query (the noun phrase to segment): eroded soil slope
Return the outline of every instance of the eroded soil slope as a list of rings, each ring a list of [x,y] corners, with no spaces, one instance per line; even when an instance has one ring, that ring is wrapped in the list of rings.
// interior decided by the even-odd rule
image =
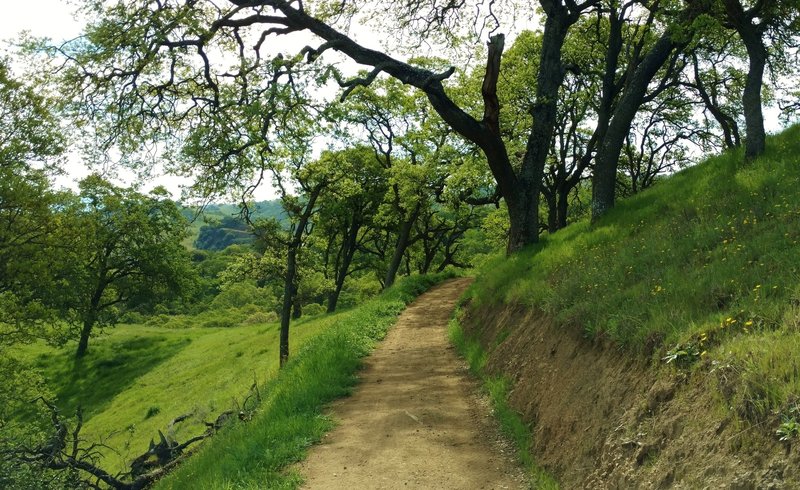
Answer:
[[[469,310],[462,322],[466,333],[479,339],[490,353],[488,368],[492,373],[507,376],[515,382],[510,402],[534,428],[532,447],[538,463],[552,472],[565,488],[614,488],[627,489],[674,488],[787,489],[800,488],[800,450],[777,441],[775,435],[763,427],[739,422],[727,408],[719,387],[729,373],[718,367],[703,364],[693,371],[677,370],[659,361],[632,360],[632,356],[612,346],[590,342],[580,334],[580,327],[560,328],[543,315],[525,308],[503,307],[483,307]]]
[[[413,488],[449,488],[480,489],[525,488],[524,477],[511,456],[512,451],[499,436],[486,404],[478,396],[478,387],[448,342],[446,328],[458,297],[469,283],[469,279],[457,279],[445,283],[418,298],[402,315],[385,340],[368,359],[359,386],[351,397],[339,401],[332,408],[332,414],[339,424],[320,444],[312,449],[308,458],[301,466],[300,471],[306,479],[306,488],[320,489]]]

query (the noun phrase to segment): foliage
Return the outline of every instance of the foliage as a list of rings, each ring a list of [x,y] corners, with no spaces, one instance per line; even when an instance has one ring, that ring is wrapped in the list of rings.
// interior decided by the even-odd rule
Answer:
[[[800,435],[800,423],[797,422],[796,419],[787,417],[783,421],[778,429],[777,428],[776,434],[781,442],[789,442],[796,438]]]
[[[56,119],[51,110],[51,101],[34,89],[14,79],[9,69],[8,60],[0,59],[0,345],[43,338],[59,341],[59,330],[47,327],[53,318],[52,312],[43,302],[42,290],[52,281],[49,272],[58,262],[58,244],[52,239],[58,221],[54,218],[54,208],[65,196],[50,189],[49,177],[63,149],[64,139]]]
[[[195,248],[203,250],[222,250],[233,244],[248,244],[252,242],[253,238],[246,223],[229,216],[224,216],[219,223],[207,224],[202,226],[194,243]]]
[[[46,471],[36,466],[23,465],[6,458],[7,452],[16,448],[20,444],[33,445],[44,441],[48,430],[46,415],[35,401],[40,397],[47,397],[51,396],[44,379],[25,362],[7,355],[0,355],[0,371],[3,375],[0,379],[0,487],[11,489],[56,489],[68,487],[71,482],[69,475]],[[31,420],[41,420],[39,424],[19,424],[21,415]]]
[[[34,88],[14,79],[9,67],[9,60],[0,57],[0,166],[4,179],[10,177],[5,172],[12,170],[23,173],[31,169],[31,164],[35,162],[51,168],[55,158],[63,152],[65,142],[58,121],[52,111],[52,101],[47,98]]]
[[[212,301],[210,306],[215,309],[242,308],[247,305],[255,305],[260,308],[266,310],[275,310],[277,307],[277,299],[266,294],[263,289],[257,287],[252,283],[242,281],[229,284],[225,286],[222,290]]]

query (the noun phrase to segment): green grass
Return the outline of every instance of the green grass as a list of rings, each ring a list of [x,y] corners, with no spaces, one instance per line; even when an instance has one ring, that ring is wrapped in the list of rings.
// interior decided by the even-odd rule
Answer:
[[[158,430],[165,430],[171,420],[180,415],[192,413],[192,417],[175,428],[172,434],[179,442],[205,431],[204,421],[213,422],[218,414],[242,402],[255,379],[261,386],[278,371],[278,324],[267,324],[223,329],[196,328],[173,330],[127,324],[110,330],[108,336],[91,340],[87,357],[79,364],[75,365],[73,348],[55,351],[44,347],[35,347],[38,352],[37,364],[45,374],[49,385],[58,396],[57,401],[62,413],[72,415],[78,404],[83,407],[85,421],[82,436],[89,441],[102,441],[114,450],[103,451],[103,466],[113,471],[124,470],[129,461],[145,451],[151,438],[158,437]],[[339,315],[331,315],[293,329],[291,338],[292,348],[296,349],[337,321]]]
[[[644,192],[621,202],[595,225],[583,220],[543,239],[540,244],[510,258],[499,258],[483,269],[471,291],[473,305],[521,304],[545,312],[567,328],[582,328],[589,337],[609,340],[632,354],[662,356],[679,354],[686,361],[683,366],[698,365],[700,360],[717,365],[729,365],[741,376],[732,396],[739,412],[767,414],[789,410],[800,394],[800,378],[793,355],[800,341],[798,307],[800,294],[800,125],[769,138],[766,155],[747,164],[740,151],[728,152],[680,172]]]
[[[409,301],[445,276],[433,276],[416,276],[405,279],[376,298],[337,317],[335,324],[319,333],[294,354],[287,365],[262,388],[265,397],[252,420],[245,424],[236,424],[213,438],[174,472],[158,483],[157,488],[180,489],[199,489],[295,488],[302,479],[287,468],[304,457],[308,448],[333,426],[331,421],[321,411],[328,402],[348,394],[357,381],[357,373],[363,358],[385,334]]]
[[[555,479],[542,468],[537,465],[532,455],[530,446],[532,438],[531,430],[518,413],[509,406],[508,399],[512,385],[510,381],[504,377],[492,376],[485,369],[488,355],[479,342],[466,336],[459,322],[457,313],[450,322],[449,331],[450,340],[456,347],[460,355],[466,359],[471,370],[482,382],[484,388],[491,401],[495,416],[499,422],[503,432],[515,445],[517,457],[524,467],[530,480],[531,488],[542,489],[558,489],[559,486]]]
[[[101,466],[113,473],[127,469],[128,462],[145,451],[151,438],[158,439],[158,429],[181,442],[205,431],[204,421],[213,422],[218,414],[241,403],[256,380],[263,400],[254,420],[245,425],[236,425],[205,442],[198,455],[181,465],[177,473],[161,483],[168,488],[198,488],[198,481],[206,488],[286,488],[298,485],[297,475],[284,475],[282,469],[299,459],[309,445],[332,425],[321,413],[323,404],[348,393],[355,382],[360,360],[385,333],[408,302],[446,275],[411,277],[357,309],[300,320],[292,323],[291,340],[292,357],[286,369],[278,370],[278,324],[260,324],[228,328],[167,328],[143,325],[121,325],[92,340],[86,357],[79,362],[74,361],[74,346],[58,349],[41,345],[20,346],[18,355],[32,361],[48,381],[48,386],[56,395],[61,414],[72,415],[80,404],[85,422],[80,436],[87,442],[102,442],[111,449],[101,450]],[[165,430],[173,418],[190,412],[193,416],[169,432]]]

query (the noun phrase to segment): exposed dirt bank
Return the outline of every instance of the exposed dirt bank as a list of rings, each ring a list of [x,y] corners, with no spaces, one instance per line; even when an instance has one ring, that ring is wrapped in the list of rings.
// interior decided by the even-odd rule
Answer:
[[[447,325],[458,297],[469,283],[469,279],[456,279],[445,283],[421,296],[404,312],[385,340],[367,360],[360,384],[352,396],[336,403],[332,408],[333,417],[340,423],[309,456],[299,469],[306,479],[306,487],[313,489],[421,488],[474,489],[525,488],[524,477],[511,456],[514,452],[499,436],[486,404],[478,395],[478,387],[447,341]]]
[[[631,356],[613,347],[598,345],[583,338],[577,328],[560,328],[542,315],[520,308],[485,308],[469,310],[462,322],[466,334],[479,338],[490,354],[488,369],[495,374],[503,374],[515,381],[510,403],[535,427],[532,448],[538,463],[553,472],[565,488],[729,488],[733,489],[800,488],[800,450],[777,442],[770,430],[737,421],[727,409],[719,387],[726,373],[709,365],[701,366],[692,374],[642,360],[631,360]]]

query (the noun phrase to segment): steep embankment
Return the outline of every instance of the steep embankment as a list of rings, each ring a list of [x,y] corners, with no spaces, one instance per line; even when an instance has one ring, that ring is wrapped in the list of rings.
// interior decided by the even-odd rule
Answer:
[[[495,262],[478,278],[461,322],[467,333],[480,339],[488,354],[487,370],[510,377],[514,385],[509,401],[535,428],[531,447],[539,462],[554,473],[565,487],[653,488],[666,487],[797,488],[800,484],[800,456],[797,449],[800,414],[800,275],[797,268],[800,257],[800,127],[795,127],[770,140],[766,157],[746,165],[739,154],[722,155],[676,175],[647,192],[625,202],[595,226],[580,222],[550,237],[535,250]]]

